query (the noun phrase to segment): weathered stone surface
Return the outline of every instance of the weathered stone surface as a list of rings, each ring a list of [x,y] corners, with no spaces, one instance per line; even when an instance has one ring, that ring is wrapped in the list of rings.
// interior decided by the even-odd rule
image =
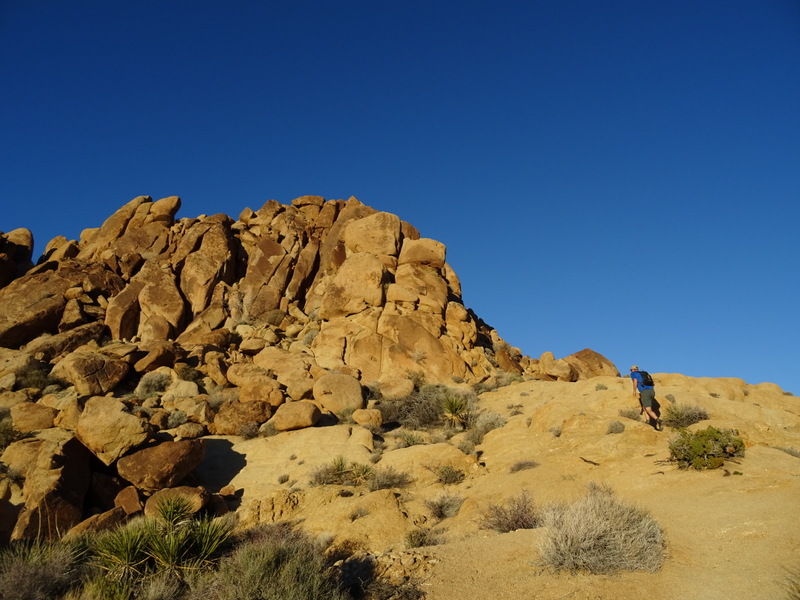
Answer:
[[[328,320],[340,316],[347,316],[359,313],[369,307],[382,306],[384,301],[384,291],[383,287],[385,268],[378,258],[371,254],[364,252],[359,252],[346,259],[330,282],[325,290],[320,308],[320,318]]]
[[[91,397],[86,403],[79,419],[75,432],[79,440],[96,456],[105,464],[109,465],[131,449],[145,443],[151,436],[151,430],[147,423],[128,412],[124,404],[116,399],[104,397]]]
[[[365,403],[361,385],[357,379],[351,376],[337,373],[328,373],[319,378],[313,386],[313,392],[314,400],[323,408],[336,414],[349,410],[355,410],[364,408]]]
[[[126,521],[128,516],[122,507],[116,507],[99,514],[93,515],[82,521],[70,529],[65,537],[67,539],[89,534],[112,530],[118,527]]]
[[[55,418],[58,414],[57,410],[40,404],[27,402],[22,402],[11,407],[10,410],[11,417],[14,428],[21,433],[28,433],[53,427]]]
[[[314,403],[307,401],[299,401],[282,404],[276,411],[270,422],[274,427],[276,431],[286,431],[300,429],[314,426],[321,416],[320,410]]]
[[[81,395],[101,395],[113,390],[122,379],[127,375],[129,368],[128,363],[103,353],[78,350],[66,356],[53,368],[52,375],[69,382],[74,385]]]
[[[280,348],[272,346],[266,348],[253,358],[253,364],[273,373],[280,384],[284,385],[290,398],[297,400],[311,397],[314,381],[310,370],[318,365],[312,358],[303,354],[294,354]]]
[[[377,409],[357,409],[352,414],[352,418],[355,423],[368,427],[380,428],[383,424],[383,419],[381,411]]]
[[[619,371],[613,363],[600,354],[588,348],[579,351],[564,358],[564,360],[572,366],[577,376],[577,379],[586,379],[597,376],[620,376]]]
[[[377,212],[363,218],[350,222],[344,230],[343,240],[347,249],[353,253],[365,252],[377,256],[397,257],[400,237],[400,219],[396,215],[383,212]]]
[[[139,450],[121,458],[117,462],[117,468],[120,476],[142,491],[151,492],[174,486],[180,482],[198,465],[202,462],[205,456],[205,443],[201,440],[182,440],[175,442],[163,442],[157,445]]]
[[[46,538],[55,539],[82,520],[82,513],[84,498],[90,482],[89,453],[72,435],[62,432],[42,438],[34,458],[26,472],[25,487],[25,505],[19,515],[10,537],[12,540]]]
[[[445,245],[435,240],[425,238],[417,240],[406,238],[403,242],[398,261],[398,266],[406,264],[416,264],[425,265],[437,269],[443,268],[445,264],[446,252]]]
[[[127,486],[121,490],[114,498],[114,506],[122,508],[127,515],[137,514],[143,510],[143,505],[138,491],[135,486]]]
[[[65,355],[93,341],[99,341],[108,331],[105,325],[100,322],[90,322],[54,335],[44,335],[33,340],[25,346],[25,352],[31,356],[44,361],[56,361]]]
[[[552,352],[543,352],[539,359],[538,368],[538,372],[541,377],[545,379],[564,381],[573,381],[575,376],[572,365],[564,359],[556,360]]]
[[[272,414],[272,410],[269,404],[264,401],[255,400],[244,403],[240,402],[230,402],[223,404],[209,429],[213,433],[220,435],[241,435],[244,427],[253,425],[257,427],[266,422]]]

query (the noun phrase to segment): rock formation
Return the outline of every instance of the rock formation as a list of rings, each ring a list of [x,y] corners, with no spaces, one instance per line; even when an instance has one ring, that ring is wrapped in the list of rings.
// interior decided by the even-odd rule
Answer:
[[[336,422],[341,413],[357,414],[359,422],[380,428],[381,418],[367,403],[366,389],[385,389],[387,398],[414,389],[414,380],[453,385],[517,379],[573,381],[618,373],[611,361],[588,349],[558,360],[546,351],[538,360],[524,356],[463,304],[459,279],[447,263],[445,247],[435,240],[421,238],[418,231],[395,215],[374,210],[355,199],[329,200],[305,195],[285,206],[271,199],[256,211],[245,209],[236,220],[223,214],[176,219],[181,199],[137,197],[120,208],[98,228],[84,230],[80,240],[52,239],[35,265],[31,262],[33,241],[28,229],[0,235],[0,408],[8,409],[17,429],[33,436],[10,445],[1,457],[6,466],[49,462],[52,466],[26,481],[20,494],[6,487],[0,500],[13,506],[17,519],[3,519],[0,539],[30,537],[34,531],[64,531],[92,514],[97,522],[117,522],[121,512],[109,495],[88,483],[102,476],[120,489],[136,489],[133,505],[164,488],[178,486],[202,457],[205,434],[234,435],[272,425],[273,431],[289,431]],[[46,524],[42,520],[42,502],[51,507]],[[187,458],[171,458],[185,445]]]

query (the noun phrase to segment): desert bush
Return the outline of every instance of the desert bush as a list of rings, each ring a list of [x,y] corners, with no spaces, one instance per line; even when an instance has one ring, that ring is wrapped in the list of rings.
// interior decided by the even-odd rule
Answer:
[[[155,371],[151,371],[143,375],[140,380],[134,391],[134,395],[139,398],[145,399],[160,396],[168,388],[171,382],[170,376],[166,373]]]
[[[472,410],[469,402],[466,396],[453,394],[446,394],[442,402],[443,414],[446,424],[451,427],[457,429],[465,429],[469,424]]]
[[[684,404],[671,404],[666,407],[662,416],[662,423],[667,426],[676,429],[684,428],[709,418],[705,410],[697,406],[692,406]]]
[[[559,438],[562,434],[562,427],[560,426],[554,426],[549,429],[549,430],[555,438]]]
[[[623,432],[625,428],[624,424],[618,421],[614,420],[614,421],[610,422],[607,429],[607,434],[618,434]]]
[[[743,440],[736,436],[736,432],[732,430],[721,430],[710,426],[705,429],[694,432],[686,430],[681,430],[678,435],[669,441],[670,459],[676,461],[681,468],[712,469],[721,467],[727,458],[744,456],[745,449]]]
[[[514,463],[510,468],[510,472],[515,473],[519,471],[531,469],[540,465],[535,460],[524,460]]]
[[[79,584],[80,580],[79,576],[85,556],[84,548],[80,542],[14,542],[0,551],[0,599],[20,599],[45,600],[51,598],[59,598],[69,590]]]
[[[210,573],[192,582],[189,600],[305,600],[314,599],[346,600],[349,596],[340,586],[335,572],[330,569],[322,548],[308,536],[288,525],[274,526],[261,526],[248,533],[232,553],[221,560],[215,573]]]
[[[402,432],[398,434],[397,439],[401,442],[402,446],[400,447],[408,447],[417,445],[421,445],[425,444],[425,440],[420,434],[413,432]]]
[[[670,394],[666,394],[665,397],[671,404],[675,404],[676,402],[674,395]]]
[[[203,570],[209,570],[215,565],[232,530],[233,520],[224,519],[194,518],[189,500],[179,496],[165,498],[157,507],[157,516],[135,519],[124,526],[93,538],[90,547],[93,563],[104,575],[101,580],[93,583],[104,597],[128,598],[132,594],[141,595],[141,590],[154,575],[164,576],[180,584],[180,589]],[[150,593],[156,593],[153,586]]]
[[[327,485],[343,485],[350,486],[359,485],[365,483],[371,475],[373,470],[371,466],[353,462],[348,463],[342,456],[338,456],[331,463],[322,466],[313,471],[311,475],[310,482],[312,486]]]
[[[398,471],[391,467],[383,469],[373,469],[368,479],[368,487],[370,491],[375,491],[383,489],[403,488],[410,484],[413,480],[409,474],[404,472]]]
[[[596,574],[614,573],[620,571],[659,571],[664,561],[665,537],[660,525],[644,510],[619,502],[610,488],[590,485],[586,496],[572,503],[552,505],[543,511],[542,524],[547,527],[540,549],[543,560],[546,564],[558,570],[585,571]]]
[[[540,526],[540,517],[534,507],[532,500],[527,492],[523,491],[520,495],[511,498],[503,504],[490,504],[484,513],[480,527],[504,533],[521,529],[532,529]]]
[[[619,409],[618,414],[621,417],[636,421],[640,421],[641,410],[634,408],[622,408],[624,409]]]
[[[246,440],[254,439],[259,436],[260,431],[260,427],[256,421],[249,421],[244,423],[238,428],[237,433],[238,435]]]
[[[443,465],[433,470],[437,477],[438,482],[445,485],[453,485],[461,483],[465,478],[465,473],[457,468],[447,465]]]
[[[11,417],[0,419],[0,452],[1,452],[12,443],[21,437],[20,433],[15,429]]]
[[[497,413],[491,412],[483,412],[476,417],[474,425],[468,431],[465,439],[469,444],[476,445],[481,444],[486,434],[495,429],[501,428],[506,424],[506,420],[502,416]]]
[[[601,383],[598,383],[595,387],[595,391],[603,391],[608,389],[609,388],[605,385]]]
[[[50,368],[43,366],[32,367],[16,374],[15,389],[33,388],[42,390],[52,385],[61,383],[50,376]]]
[[[170,411],[167,421],[167,429],[173,429],[178,427],[184,424],[189,420],[185,412],[181,410],[176,410],[171,412]]]
[[[418,528],[408,533],[405,537],[406,547],[410,549],[441,544],[442,539],[442,535],[440,531],[426,528]]]
[[[204,374],[196,368],[186,363],[175,363],[174,369],[180,380],[182,380],[194,382],[199,384],[204,377]]]
[[[425,505],[431,512],[432,516],[437,520],[441,520],[455,516],[458,512],[464,501],[462,497],[443,494],[433,499],[426,500]]]

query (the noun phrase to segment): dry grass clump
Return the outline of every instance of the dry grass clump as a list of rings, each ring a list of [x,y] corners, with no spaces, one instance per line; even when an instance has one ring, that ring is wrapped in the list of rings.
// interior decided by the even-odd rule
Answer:
[[[531,469],[540,465],[535,460],[523,460],[515,463],[510,467],[510,473],[514,473],[525,470]]]
[[[572,503],[554,505],[544,510],[543,525],[548,528],[540,547],[542,558],[546,564],[558,570],[585,571],[596,574],[606,574],[621,571],[659,571],[664,561],[665,537],[662,528],[646,511],[620,502],[610,488],[591,484],[586,496]]]
[[[407,397],[394,400],[382,400],[377,406],[382,414],[384,423],[397,423],[406,429],[426,431],[447,424],[456,427],[463,427],[468,421],[476,401],[473,394],[466,394],[461,390],[453,389],[440,384],[433,385],[427,384],[420,387]]]
[[[443,494],[433,499],[426,500],[425,505],[430,510],[433,517],[440,521],[454,516],[459,513],[460,508],[464,501],[462,497]]]
[[[441,531],[427,528],[419,528],[411,531],[405,536],[405,541],[407,548],[411,549],[420,547],[437,545],[441,543],[443,538]]]
[[[615,421],[610,422],[607,429],[607,434],[618,434],[623,432],[625,428],[624,424],[619,421],[613,420]]]
[[[706,411],[698,406],[692,406],[684,404],[669,404],[666,408],[662,416],[662,423],[667,426],[676,429],[685,428],[700,421],[709,419]]]
[[[433,470],[437,477],[438,482],[445,485],[453,485],[461,483],[465,478],[465,473],[457,468],[447,465],[443,465]]]
[[[0,598],[6,599],[19,598],[43,599],[58,598],[76,585],[84,554],[84,550],[78,542],[65,543],[57,542],[14,542],[0,551]]]
[[[490,504],[483,516],[481,527],[504,533],[521,529],[532,529],[541,526],[541,519],[539,513],[535,510],[532,500],[527,492],[523,491],[520,495],[509,499],[505,504]]]
[[[631,408],[623,408],[618,411],[618,415],[621,417],[636,421],[640,421],[641,409]]]
[[[385,489],[403,488],[409,485],[413,480],[408,473],[395,470],[392,466],[384,469],[373,469],[368,479],[368,487],[370,491],[375,491]]]
[[[311,486],[328,485],[343,485],[350,486],[359,485],[365,483],[372,474],[373,470],[371,466],[353,462],[348,463],[344,457],[338,456],[331,463],[321,466],[311,473],[310,482]]]

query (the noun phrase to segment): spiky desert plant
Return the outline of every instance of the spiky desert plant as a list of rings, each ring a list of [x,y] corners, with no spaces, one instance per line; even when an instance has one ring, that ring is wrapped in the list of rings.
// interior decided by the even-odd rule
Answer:
[[[353,462],[348,463],[343,456],[338,456],[331,463],[321,466],[311,473],[310,482],[312,486],[327,485],[360,485],[366,482],[372,473],[373,468],[369,465]]]
[[[13,542],[0,551],[0,598],[7,599],[25,598],[36,599],[60,598],[66,592],[80,583],[80,573],[85,555],[85,549],[80,540],[50,542]]]
[[[442,401],[443,412],[445,421],[448,426],[457,429],[463,429],[467,427],[470,417],[470,407],[465,397],[456,395],[451,393],[446,395]]]

